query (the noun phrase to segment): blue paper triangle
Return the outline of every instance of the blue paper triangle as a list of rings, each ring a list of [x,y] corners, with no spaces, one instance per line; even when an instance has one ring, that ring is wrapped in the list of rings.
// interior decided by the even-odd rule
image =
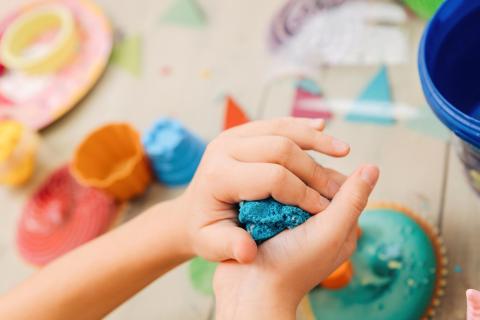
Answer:
[[[364,101],[387,102],[391,102],[392,100],[387,70],[386,66],[382,66],[378,72],[365,89],[362,93],[358,99],[358,101]]]
[[[302,78],[304,79],[299,80],[296,85],[297,87],[298,88],[310,93],[310,94],[315,95],[322,95],[322,92],[320,88],[315,81],[312,80],[307,78]]]
[[[396,123],[392,113],[388,115],[382,114],[377,115],[370,113],[362,112],[362,103],[365,104],[372,103],[379,107],[391,108],[392,97],[390,87],[387,70],[386,66],[382,66],[378,72],[373,78],[358,98],[356,102],[361,102],[353,106],[353,110],[348,113],[345,119],[348,121],[357,122],[367,122],[384,125],[390,125]]]

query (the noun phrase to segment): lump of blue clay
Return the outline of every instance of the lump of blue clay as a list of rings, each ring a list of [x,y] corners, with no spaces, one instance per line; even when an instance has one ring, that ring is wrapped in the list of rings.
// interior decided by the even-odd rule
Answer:
[[[271,198],[257,201],[242,201],[239,206],[240,206],[238,219],[242,227],[246,229],[257,243],[260,243],[287,229],[292,229],[305,222],[311,215],[305,211],[295,206],[285,205],[278,202]]]

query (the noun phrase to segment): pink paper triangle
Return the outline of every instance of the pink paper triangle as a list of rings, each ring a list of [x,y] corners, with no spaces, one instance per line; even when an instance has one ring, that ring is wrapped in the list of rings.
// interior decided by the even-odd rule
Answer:
[[[291,116],[296,117],[314,118],[331,119],[333,115],[329,108],[324,102],[324,98],[322,94],[314,94],[301,88],[297,88],[295,95],[291,112]],[[306,100],[313,102],[318,101],[318,107],[312,108],[306,108],[302,106],[302,102]]]

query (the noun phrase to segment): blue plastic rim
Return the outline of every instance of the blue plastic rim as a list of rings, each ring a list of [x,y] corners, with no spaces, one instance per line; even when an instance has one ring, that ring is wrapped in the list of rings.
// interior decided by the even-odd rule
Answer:
[[[418,62],[421,83],[427,101],[434,112],[442,122],[464,142],[471,146],[473,151],[480,154],[480,5],[480,1],[474,0],[446,0],[432,18],[424,32],[420,45]]]

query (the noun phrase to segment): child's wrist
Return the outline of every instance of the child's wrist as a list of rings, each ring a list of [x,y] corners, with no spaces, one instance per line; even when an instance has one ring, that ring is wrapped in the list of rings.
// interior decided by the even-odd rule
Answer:
[[[238,299],[233,299],[226,297],[224,299],[216,295],[217,302],[216,313],[218,319],[265,319],[292,320],[296,318],[296,311],[298,306],[298,302],[291,300],[275,291],[260,289],[257,283],[257,287],[252,287],[248,293],[245,293],[246,297],[238,297]]]
[[[191,259],[194,255],[192,248],[190,235],[188,229],[188,225],[187,221],[188,217],[183,207],[184,205],[182,201],[178,198],[172,200],[166,201],[158,204],[151,209],[152,219],[150,219],[145,223],[152,223],[158,226],[155,230],[163,230],[166,224],[168,227],[168,235],[171,245],[170,251],[174,253],[177,259],[183,260],[185,261]],[[164,237],[157,237],[157,239],[161,239]]]
[[[189,213],[187,209],[186,203],[183,198],[183,195],[169,201],[169,208],[172,213],[175,220],[176,221],[174,225],[176,228],[175,236],[177,239],[176,243],[177,245],[176,249],[178,253],[187,258],[187,260],[192,258],[196,255],[193,249],[191,232],[189,226]]]
[[[236,278],[232,284],[231,279],[224,279],[221,275],[217,274],[215,289],[216,305],[216,311],[218,319],[284,319],[286,320],[295,319],[297,308],[303,296],[296,294],[294,288],[287,288],[279,283],[272,281],[266,275],[250,270],[246,277]]]

